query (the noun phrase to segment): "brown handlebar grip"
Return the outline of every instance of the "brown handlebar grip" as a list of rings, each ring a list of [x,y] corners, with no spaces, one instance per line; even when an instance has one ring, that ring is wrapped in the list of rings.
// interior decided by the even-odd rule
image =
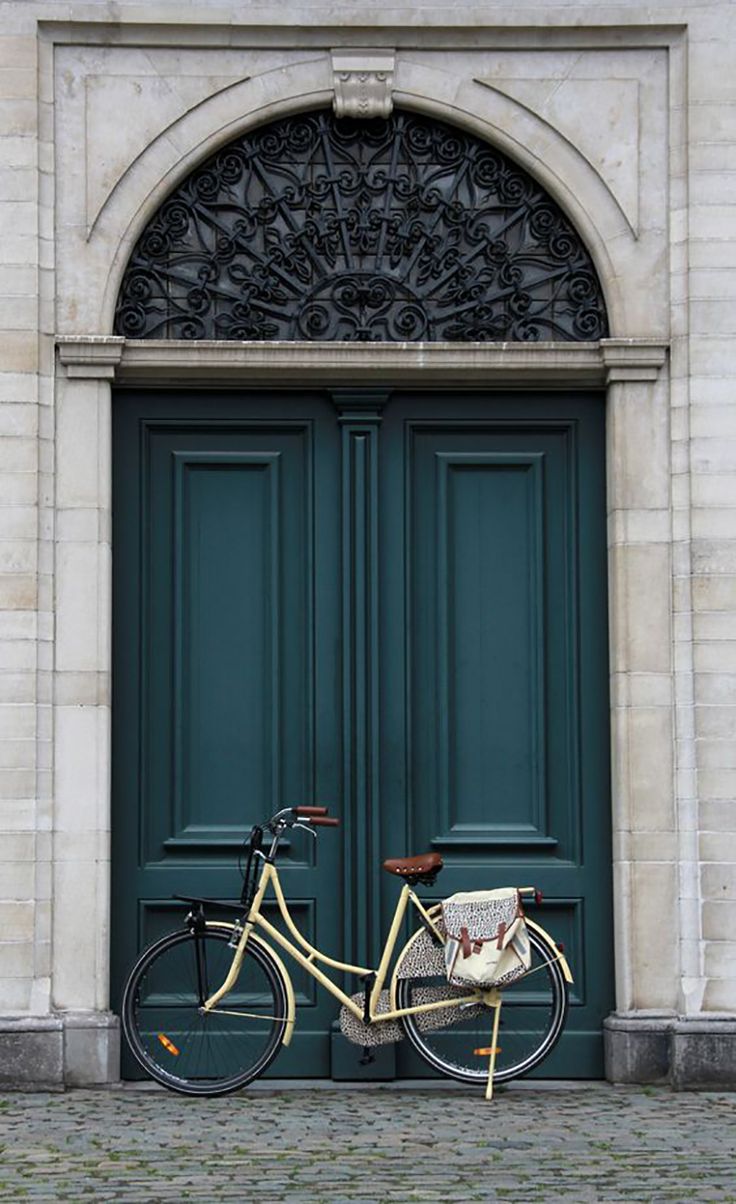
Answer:
[[[335,827],[340,825],[340,821],[338,818],[323,816],[315,816],[311,818],[311,824],[314,826],[331,826]]]
[[[299,805],[294,808],[294,811],[297,816],[311,817],[320,816],[326,816],[328,813],[328,808],[325,806],[317,806]]]

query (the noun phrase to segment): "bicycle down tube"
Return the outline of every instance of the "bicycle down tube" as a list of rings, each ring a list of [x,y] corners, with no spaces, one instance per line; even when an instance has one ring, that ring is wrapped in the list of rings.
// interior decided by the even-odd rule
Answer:
[[[410,900],[430,926],[434,928],[431,918],[411,888],[405,884],[401,891],[378,969],[350,964],[330,957],[313,947],[297,929],[289,912],[275,865],[267,861],[263,867],[260,882],[246,920],[230,969],[222,986],[204,1002],[203,1011],[211,1011],[236,983],[251,930],[257,925],[288,952],[296,961],[360,1020],[364,1020],[364,1010],[315,965],[315,961],[357,976],[376,975],[369,1002],[369,1019],[376,1023],[399,1019],[403,1016],[427,1012],[441,1008],[457,1007],[477,1001],[479,992],[411,1007],[376,1013],[380,993],[384,985],[407,906]],[[280,914],[298,944],[293,943],[261,915],[260,908],[269,883],[272,884]],[[307,957],[298,945],[309,952]]]

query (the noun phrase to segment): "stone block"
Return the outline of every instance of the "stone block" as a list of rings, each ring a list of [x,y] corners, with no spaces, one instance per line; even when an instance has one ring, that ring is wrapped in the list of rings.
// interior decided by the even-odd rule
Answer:
[[[679,971],[676,926],[672,923],[660,925],[654,942],[652,917],[674,917],[677,913],[678,885],[678,866],[674,863],[636,861],[631,867],[632,903],[630,946],[635,969],[632,1005],[638,1010],[663,1012],[676,1008],[679,979]]]
[[[698,739],[698,764],[702,769],[715,770],[736,770],[736,748],[730,739]],[[723,666],[728,669],[728,664]]]
[[[34,934],[34,903],[28,900],[18,901],[7,900],[0,901],[0,930],[8,941],[24,941],[32,939]]]
[[[0,943],[0,978],[26,977],[32,975],[34,968],[34,950],[31,942],[18,939],[14,941],[4,941]]]
[[[736,832],[736,807],[731,799],[705,798],[701,802],[699,808],[701,829],[705,832],[711,831],[720,832]]]
[[[672,588],[669,547],[665,544],[614,546],[609,553],[609,568],[611,583],[611,605],[612,659],[616,671],[659,673],[669,671],[671,667],[671,630],[670,617]]]
[[[609,1082],[625,1084],[666,1082],[669,1073],[671,1017],[650,1016],[638,1018],[625,1015],[613,1014],[604,1020],[604,1045],[605,1077]]]
[[[97,545],[64,543],[58,546],[57,563],[57,630],[56,665],[59,670],[88,671],[105,667],[100,664],[99,634],[100,606],[100,565]]]
[[[705,941],[704,970],[707,977],[729,979],[734,983],[734,1001],[736,1005],[736,942],[731,932],[730,939]]]
[[[703,1011],[725,1014],[736,1014],[736,999],[733,979],[712,979],[706,982],[705,991],[703,998]]]
[[[33,609],[37,601],[37,583],[34,575],[19,573],[0,573],[0,609]],[[33,474],[28,474],[30,478]]]
[[[692,480],[692,497],[693,505],[705,507],[716,506],[732,507],[736,505],[736,475],[732,472],[719,473],[694,473]]]
[[[70,1013],[63,1016],[63,1067],[64,1081],[67,1086],[88,1086],[117,1082],[120,1077],[120,1035],[119,1018],[109,1013]]]
[[[7,900],[27,900],[33,897],[35,881],[35,867],[32,861],[15,862],[7,861],[0,861],[0,899]],[[1,843],[5,843],[6,838],[4,835]]]
[[[699,854],[702,862],[719,862],[736,863],[736,832],[710,831],[712,832],[701,832],[699,836]]]
[[[61,1088],[63,1084],[63,1039],[62,1022],[57,1017],[0,1020],[0,1086],[4,1089],[38,1089]]]
[[[702,868],[701,882],[704,899],[714,900],[718,899],[731,900],[736,899],[736,865],[731,865],[712,863],[705,863]]]
[[[673,1087],[677,1090],[691,1089],[736,1090],[736,1016],[733,1020],[699,1019],[678,1020],[673,1023],[671,1034],[671,1061],[670,1074]]]

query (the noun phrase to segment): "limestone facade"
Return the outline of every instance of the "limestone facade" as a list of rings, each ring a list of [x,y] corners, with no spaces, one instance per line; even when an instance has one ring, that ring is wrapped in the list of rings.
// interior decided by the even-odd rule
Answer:
[[[611,1075],[618,1078],[655,1077],[673,1066],[688,1066],[679,1081],[736,1080],[736,957],[736,312],[736,11],[731,3],[554,3],[432,4],[366,12],[363,4],[234,3],[26,2],[0,3],[0,1029],[14,1077],[101,1082],[115,1075],[114,1023],[108,1012],[110,809],[110,393],[112,381],[233,380],[342,379],[369,365],[376,378],[420,380],[429,369],[453,380],[607,385],[616,1008],[609,1030]],[[593,255],[607,298],[612,337],[598,345],[377,347],[282,345],[129,343],[111,336],[114,303],[127,256],[144,223],[167,193],[202,156],[245,129],[277,116],[331,103],[336,91],[342,106],[397,104],[455,122],[496,143],[535,175],[566,209]]]

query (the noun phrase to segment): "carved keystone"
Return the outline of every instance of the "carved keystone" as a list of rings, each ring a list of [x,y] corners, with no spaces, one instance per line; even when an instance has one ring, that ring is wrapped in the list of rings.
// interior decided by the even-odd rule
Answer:
[[[389,50],[357,50],[346,49],[332,51],[332,63],[334,82],[334,109],[336,116],[367,119],[390,116],[393,105],[392,90],[395,53]]]

